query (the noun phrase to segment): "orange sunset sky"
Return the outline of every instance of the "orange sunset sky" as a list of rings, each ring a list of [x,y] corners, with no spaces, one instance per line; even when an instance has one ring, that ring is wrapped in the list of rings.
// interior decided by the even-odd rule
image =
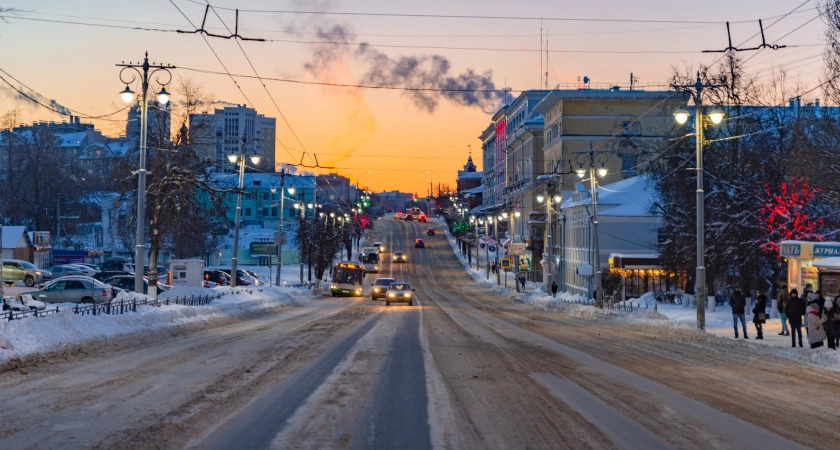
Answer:
[[[701,52],[727,47],[726,21],[731,22],[733,46],[752,47],[762,44],[757,20],[762,19],[768,44],[788,45],[786,49],[742,52],[748,72],[767,81],[779,67],[806,90],[820,83],[825,26],[814,1],[751,0],[661,1],[464,1],[300,1],[214,0],[204,27],[211,34],[230,35],[221,22],[234,29],[235,8],[239,8],[239,35],[273,42],[240,41],[181,33],[201,26],[207,2],[198,0],[0,0],[0,9],[15,9],[0,14],[0,75],[12,85],[41,99],[89,116],[104,115],[125,108],[117,93],[122,90],[117,62],[142,59],[145,50],[153,60],[178,66],[173,75],[198,81],[215,100],[248,105],[277,120],[277,161],[295,163],[314,164],[313,154],[324,165],[375,191],[396,190],[426,194],[430,182],[454,187],[455,172],[464,165],[471,147],[474,161],[482,169],[478,137],[500,104],[500,94],[487,93],[474,100],[458,94],[302,84],[288,81],[258,80],[235,75],[356,85],[433,88],[462,85],[464,80],[482,83],[480,87],[518,91],[545,87],[547,70],[549,87],[576,88],[581,77],[588,76],[593,86],[627,85],[632,71],[642,89],[665,89],[672,68],[712,62],[721,55]],[[0,114],[20,105],[24,124],[39,120],[66,121],[66,117],[25,100],[0,79]],[[107,135],[120,135],[126,116],[124,112],[93,122]],[[540,52],[541,30],[550,54]]]

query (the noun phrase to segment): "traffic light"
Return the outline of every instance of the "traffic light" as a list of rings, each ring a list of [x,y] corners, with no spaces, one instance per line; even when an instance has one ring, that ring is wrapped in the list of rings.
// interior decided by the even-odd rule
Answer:
[[[419,201],[419,199],[416,193],[414,194],[412,194],[412,198],[414,203],[418,203]]]

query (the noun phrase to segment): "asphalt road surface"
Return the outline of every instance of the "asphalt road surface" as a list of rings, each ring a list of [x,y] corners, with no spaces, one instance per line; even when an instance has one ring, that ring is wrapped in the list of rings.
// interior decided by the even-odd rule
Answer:
[[[367,275],[365,298],[321,297],[300,306],[282,306],[268,311],[89,344],[6,365],[0,376],[0,448],[194,448],[397,449],[454,448],[461,449],[556,448],[771,448],[833,447],[840,437],[836,416],[840,387],[838,374],[775,357],[772,349],[744,349],[747,344],[685,330],[639,324],[594,314],[590,317],[537,309],[471,280],[444,238],[424,236],[425,224],[387,219],[376,221],[376,237],[389,248],[378,275]],[[413,306],[369,300],[370,283],[379,275],[411,283],[417,300]],[[406,264],[391,264],[389,252],[403,250],[410,257]],[[426,249],[412,247],[416,237],[426,238]]]

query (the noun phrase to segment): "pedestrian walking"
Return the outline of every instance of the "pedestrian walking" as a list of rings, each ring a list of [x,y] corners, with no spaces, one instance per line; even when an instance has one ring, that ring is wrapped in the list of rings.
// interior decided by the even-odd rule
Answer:
[[[493,274],[496,274],[497,268],[495,260],[491,265],[491,270]]]
[[[838,311],[838,306],[835,300],[826,299],[824,306],[824,311],[823,316],[828,348],[837,350],[840,343],[840,311]]]
[[[763,325],[766,321],[766,313],[767,297],[763,292],[757,295],[756,304],[752,310],[753,316],[753,321],[757,334],[756,339],[763,339]],[[746,338],[746,331],[745,336]]]
[[[520,283],[520,287],[524,290],[526,282],[526,277],[524,273],[521,273],[519,279]]]
[[[781,319],[782,331],[778,334],[784,336],[789,334],[787,322],[787,316],[785,310],[789,297],[788,288],[786,284],[782,285],[782,286],[777,298],[777,309]]]
[[[556,295],[558,288],[556,281],[552,281],[551,287],[552,297],[556,297]]]
[[[819,312],[819,307],[817,303],[812,303],[807,306],[806,311],[808,334],[808,340],[811,348],[814,349],[823,346],[826,338],[826,334],[823,326],[823,322]]]
[[[740,319],[743,331],[744,339],[748,339],[745,316],[746,299],[740,288],[736,286],[729,302],[732,310],[733,322],[733,326],[736,340],[739,336],[738,329],[738,322]]]
[[[785,308],[785,314],[790,325],[790,334],[792,341],[792,347],[796,347],[796,339],[797,333],[799,340],[799,347],[803,347],[802,338],[802,329],[803,317],[806,307],[805,301],[798,295],[798,291],[795,289],[791,289]]]

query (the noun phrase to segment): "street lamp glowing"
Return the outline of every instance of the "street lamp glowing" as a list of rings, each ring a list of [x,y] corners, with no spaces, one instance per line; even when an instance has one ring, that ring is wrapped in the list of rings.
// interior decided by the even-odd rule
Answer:
[[[515,211],[514,214],[515,217],[518,218],[522,215],[521,214],[519,211]]]
[[[575,172],[579,178],[583,178],[583,177],[585,174],[585,170],[583,167],[582,162],[580,165],[579,163],[579,168],[575,169]]]
[[[287,192],[288,191],[290,195],[294,195],[295,191],[295,188],[293,187],[289,187],[291,188],[287,188]]]
[[[261,157],[257,155],[255,155],[250,157],[251,162],[255,165],[258,165],[261,159]]]
[[[689,117],[689,112],[684,109],[680,109],[676,111],[673,113],[675,120],[680,124],[685,124],[687,121]]]
[[[709,113],[709,117],[712,123],[716,125],[720,124],[722,122],[724,115],[723,111],[722,111],[718,109],[714,109]]]
[[[162,87],[160,92],[157,93],[158,102],[163,105],[167,104],[169,100],[170,96],[170,92],[169,94],[165,89],[165,87]]]
[[[237,163],[238,159],[238,155],[232,154],[227,156],[230,162],[233,163]]]
[[[607,174],[607,169],[603,163],[602,163],[600,168],[598,170],[598,175],[601,177],[605,177]]]
[[[542,203],[545,199],[544,195],[540,194],[536,196],[536,198],[539,203]]]
[[[563,198],[559,195],[555,195],[554,198],[555,203],[560,203],[562,199]]]
[[[127,84],[125,90],[120,93],[122,99],[126,104],[131,103],[134,98],[134,92],[130,89],[128,85]]]

